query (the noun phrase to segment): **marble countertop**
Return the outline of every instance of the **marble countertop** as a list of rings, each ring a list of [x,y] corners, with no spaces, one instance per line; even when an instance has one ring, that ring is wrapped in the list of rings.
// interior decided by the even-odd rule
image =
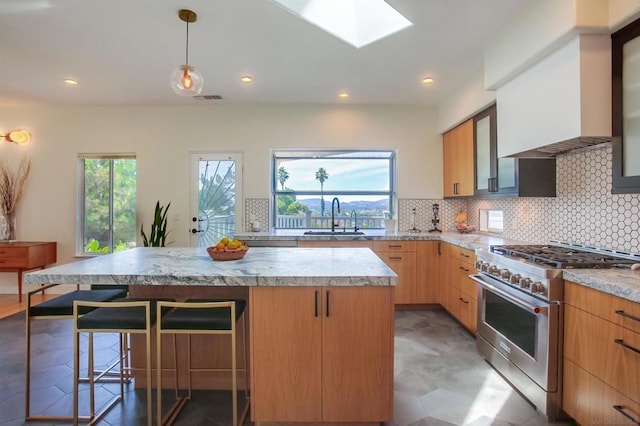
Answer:
[[[338,232],[334,235],[303,235],[304,230],[279,230],[272,232],[254,232],[238,233],[234,237],[249,241],[287,241],[310,240],[404,240],[439,240],[472,250],[487,249],[492,245],[509,244],[529,244],[527,242],[504,239],[496,235],[479,233],[462,234],[455,232],[432,233],[424,232],[417,233],[407,232],[388,233],[383,230],[365,230],[365,236],[342,235]],[[636,271],[625,269],[609,269],[605,270],[597,269],[572,269],[563,271],[563,277],[567,280],[636,302],[640,302],[640,270]]]
[[[635,271],[628,269],[572,269],[563,271],[563,278],[569,281],[629,300],[640,303],[640,270]]]
[[[265,286],[388,286],[397,284],[397,275],[368,248],[289,248],[273,247],[267,248],[251,247],[243,259],[232,261],[212,261],[204,248],[160,248],[141,247],[121,252],[92,258],[25,274],[24,282],[38,284],[157,285]]]
[[[426,241],[432,240],[443,241],[465,248],[472,250],[479,249],[486,249],[493,244],[526,244],[526,243],[502,238],[496,235],[477,233],[463,234],[455,232],[436,232],[432,233],[426,232],[387,232],[384,230],[363,230],[364,235],[342,235],[339,230],[333,235],[304,235],[304,230],[288,229],[290,230],[279,230],[268,232],[243,232],[234,234],[235,238],[249,242],[254,241],[296,241],[305,240],[328,241],[389,240]]]

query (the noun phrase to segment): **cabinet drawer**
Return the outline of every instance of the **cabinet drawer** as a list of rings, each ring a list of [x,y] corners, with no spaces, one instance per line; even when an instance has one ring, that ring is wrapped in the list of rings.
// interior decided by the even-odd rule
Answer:
[[[565,309],[565,357],[578,365],[633,400],[640,402],[640,347],[640,334],[598,317],[569,305]]]
[[[28,263],[29,259],[29,247],[0,247],[0,268],[5,267],[26,267]]]
[[[416,252],[416,241],[373,241],[373,250],[377,252]]]
[[[630,425],[634,424],[630,417],[636,422],[640,422],[640,405],[598,379],[565,357],[563,367],[563,380],[564,386],[562,408],[581,425]]]
[[[474,263],[476,259],[475,252],[472,250],[452,245],[449,246],[448,252],[449,256],[455,259],[466,262]]]
[[[620,325],[635,332],[640,333],[640,304],[574,283],[567,281],[565,283],[565,303],[604,319]]]

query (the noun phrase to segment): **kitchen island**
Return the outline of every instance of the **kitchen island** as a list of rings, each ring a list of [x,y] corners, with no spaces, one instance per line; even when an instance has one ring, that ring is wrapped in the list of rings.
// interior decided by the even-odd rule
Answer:
[[[27,274],[24,280],[29,283],[65,284],[129,285],[131,297],[171,297],[182,300],[192,297],[246,297],[249,301],[251,417],[257,424],[286,422],[375,424],[392,419],[393,377],[393,288],[398,277],[368,248],[251,248],[243,260],[223,262],[212,262],[204,248],[136,248],[128,251],[98,257]],[[230,363],[223,350],[212,350],[211,337],[194,340],[192,350],[194,363],[201,367],[208,362]],[[199,374],[194,386],[204,388],[226,387],[224,375],[214,376]],[[134,368],[144,368],[134,351]],[[172,370],[167,370],[167,386],[172,386]],[[136,386],[146,384],[136,377]]]

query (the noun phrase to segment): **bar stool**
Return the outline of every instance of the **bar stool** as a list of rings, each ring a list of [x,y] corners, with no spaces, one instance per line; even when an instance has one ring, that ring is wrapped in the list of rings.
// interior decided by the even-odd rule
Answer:
[[[25,384],[26,388],[25,397],[25,420],[49,420],[53,421],[72,420],[74,416],[32,416],[30,411],[31,377],[31,337],[32,320],[70,319],[74,317],[73,308],[74,300],[84,300],[98,302],[106,302],[126,297],[128,290],[128,286],[91,286],[91,290],[80,290],[78,285],[76,290],[45,301],[35,306],[30,305],[34,294],[58,285],[59,284],[49,284],[27,293],[26,322],[26,362],[25,369],[26,373]],[[112,381],[107,376],[115,366],[117,362],[109,366],[102,372],[99,381]],[[127,350],[123,349],[120,354],[120,358],[124,357],[128,365]],[[127,343],[122,340],[127,338],[121,334],[121,347],[127,348]],[[80,310],[79,315],[89,312],[91,308],[86,307]],[[80,380],[86,381],[87,377]]]
[[[112,333],[145,334],[146,340],[147,424],[152,426],[152,400],[151,329],[156,320],[156,310],[157,300],[125,299],[119,299],[109,302],[75,301],[73,306],[74,330],[74,425],[77,425],[80,419],[78,411],[80,333],[89,332],[89,381],[90,407],[89,424],[93,424],[100,420],[114,405],[123,399],[124,389],[124,375],[120,357],[120,394],[113,397],[98,414],[95,410],[95,383],[93,371],[93,333]],[[81,313],[88,308],[92,310],[85,314]]]
[[[249,409],[248,388],[247,359],[247,330],[244,312],[247,304],[246,300],[240,299],[231,300],[209,299],[189,299],[185,302],[158,302],[158,310],[173,308],[164,315],[156,327],[157,333],[157,417],[159,425],[172,424],[187,401],[191,399],[192,390],[191,373],[198,371],[232,371],[232,394],[233,426],[238,426],[237,376],[236,353],[236,323],[242,316],[244,341],[243,368],[245,372],[246,385],[245,390],[246,403],[241,418],[241,424]],[[231,368],[204,368],[192,369],[191,364],[191,334],[226,335],[231,335]],[[162,354],[161,347],[163,334],[173,334],[173,357],[174,361],[176,401],[167,415],[163,420],[161,399],[162,385]],[[176,338],[176,334],[188,334],[187,352],[188,394],[187,398],[179,396]]]

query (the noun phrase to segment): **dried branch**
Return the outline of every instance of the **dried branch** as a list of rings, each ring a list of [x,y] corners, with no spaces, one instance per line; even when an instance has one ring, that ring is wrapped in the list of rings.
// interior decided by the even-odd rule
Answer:
[[[30,171],[30,159],[25,155],[21,161],[18,169],[14,171],[6,162],[4,159],[0,159],[0,211],[5,214],[14,212],[23,196],[25,183]]]

